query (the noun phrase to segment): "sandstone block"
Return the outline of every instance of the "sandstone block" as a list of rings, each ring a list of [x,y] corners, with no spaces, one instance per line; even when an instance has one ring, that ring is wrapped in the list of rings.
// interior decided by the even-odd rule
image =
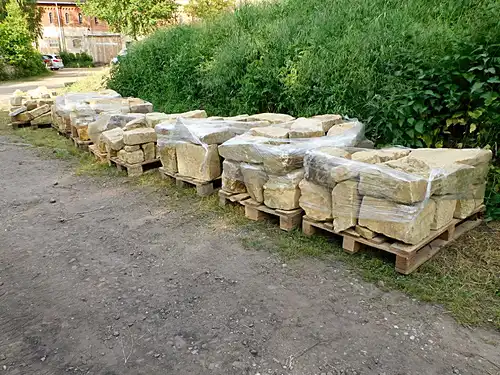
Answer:
[[[24,104],[25,107],[26,105],[27,110],[30,111],[36,108],[37,108],[38,104],[39,103],[35,100],[27,100]]]
[[[245,163],[240,164],[240,169],[242,173],[246,189],[251,198],[260,203],[264,203],[264,193],[263,188],[268,179],[269,178],[262,165],[258,165]]]
[[[221,176],[221,162],[218,151],[217,145],[208,145],[204,147],[202,146],[189,143],[178,143],[176,147],[176,151],[178,172],[181,176],[185,176],[195,178],[202,181],[211,181]]]
[[[34,109],[29,112],[33,119],[40,116],[51,111],[51,107],[47,104],[40,107],[38,107]]]
[[[162,165],[166,172],[171,173],[169,174],[174,174],[178,172],[177,164],[176,147],[176,143],[159,143],[157,149],[159,158],[160,158]]]
[[[358,221],[360,226],[363,226],[373,231],[409,244],[417,244],[429,235],[434,217],[436,206],[434,200],[429,200],[412,205],[406,205],[368,196],[365,196],[362,201]]]
[[[428,185],[428,181],[424,178],[417,175],[395,170],[384,165],[371,165],[365,164],[361,166],[360,175],[359,191],[361,195],[367,195],[373,197],[382,198],[405,204],[411,204],[423,201],[428,195],[427,191]]]
[[[123,150],[127,152],[131,152],[136,151],[141,149],[141,146],[139,145],[135,145],[131,146],[129,145],[125,145],[123,148]]]
[[[395,148],[391,149],[373,150],[356,152],[351,155],[351,159],[355,161],[362,162],[370,164],[377,164],[385,162],[402,158],[410,154],[411,150],[407,149],[401,149]]]
[[[435,196],[431,198],[435,202],[436,208],[434,218],[431,224],[431,229],[435,230],[443,227],[448,224],[452,221],[457,204],[457,200],[452,199],[448,199],[445,197]]]
[[[117,157],[118,155],[118,151],[116,150],[111,149],[109,145],[106,142],[105,146],[105,150],[107,154],[108,159],[112,157]]]
[[[334,231],[338,233],[357,225],[361,202],[361,198],[358,192],[358,185],[357,181],[351,181],[349,180],[338,183],[332,190],[332,215],[334,219]]]
[[[148,128],[140,128],[138,129],[133,129],[128,131],[124,131],[123,136],[123,140],[124,144],[129,145],[135,145],[153,142],[156,142],[157,138],[156,134],[154,129]]]
[[[355,227],[355,231],[362,237],[368,239],[372,239],[378,234],[367,228],[358,225]]]
[[[142,148],[144,153],[144,157],[146,161],[148,161],[156,159],[156,147],[155,143],[149,143],[141,145]]]
[[[26,112],[28,110],[26,106],[20,106],[16,108],[12,108],[9,114],[10,117],[14,117]]]
[[[484,203],[485,192],[486,188],[486,183],[475,185],[470,186],[469,192],[467,198],[468,199],[458,199],[454,214],[454,218],[464,219],[471,215],[476,209]]]
[[[14,96],[10,97],[10,105],[13,106],[20,106],[22,105],[23,97],[21,96]]]
[[[170,118],[168,114],[157,112],[153,112],[151,113],[147,113],[145,117],[145,120],[148,127],[153,128],[158,124],[159,124],[164,121],[166,121]]]
[[[223,160],[222,185],[222,189],[228,192],[235,193],[242,193],[246,192],[246,189],[242,173],[240,169],[240,163],[227,160]]]
[[[130,113],[149,113],[153,112],[153,106],[151,103],[147,102],[142,102],[142,103],[134,101],[131,101],[129,105],[130,105]]]
[[[12,121],[18,122],[19,123],[29,123],[33,118],[33,117],[30,112],[23,112],[13,117],[12,116]]]
[[[326,114],[324,115],[319,115],[311,117],[314,119],[320,120],[323,128],[323,130],[325,133],[329,131],[333,126],[341,123],[344,122],[341,115],[333,114]]]
[[[123,160],[125,163],[130,164],[138,164],[144,162],[144,154],[142,150],[137,150],[132,152],[128,152],[124,150],[120,150],[117,154],[119,159]]]
[[[339,182],[347,180],[353,180],[358,177],[360,164],[350,161],[350,153],[343,149],[332,147],[324,147],[312,150],[306,153],[304,160],[305,176],[306,180],[313,182],[318,185],[324,186],[332,188]]]
[[[50,113],[46,113],[46,114],[40,116],[32,120],[31,119],[31,124],[34,125],[47,125],[52,123],[52,117]]]
[[[325,135],[325,131],[324,131],[322,122],[321,121],[309,118],[297,118],[292,124],[290,128],[289,137],[292,138],[307,138],[320,137]]]
[[[112,150],[116,151],[121,150],[124,146],[124,131],[120,128],[113,128],[115,129],[108,130],[102,133],[101,136],[102,141],[107,145],[108,145],[109,149]]]
[[[289,122],[294,120],[295,118],[291,116],[286,114],[272,113],[259,113],[261,114],[256,114],[251,116],[247,118],[247,121],[267,121],[272,124],[275,124]]]
[[[55,102],[53,98],[41,98],[43,99],[38,99],[36,102],[36,106],[39,107],[44,106],[42,105],[47,105],[52,106],[54,103]],[[33,100],[30,100],[26,102],[28,103],[29,102],[33,102]]]
[[[290,210],[299,208],[300,191],[299,186],[300,181],[304,178],[304,173],[303,168],[299,170],[294,171],[282,176],[278,176],[270,175],[268,180],[263,187],[264,191],[264,203],[267,207],[284,210]]]
[[[315,184],[304,179],[299,184],[300,193],[299,203],[300,207],[304,210],[307,216],[316,221],[325,221],[333,219],[332,212],[332,194],[329,188]]]
[[[259,164],[263,163],[264,152],[263,152],[268,145],[262,145],[262,138],[252,136],[245,134],[233,138],[219,146],[219,154],[226,159],[234,161],[250,163],[255,164]]]
[[[123,128],[124,131],[128,131],[130,130],[144,128],[148,128],[148,125],[146,121],[145,117],[140,117],[127,122]]]
[[[271,138],[284,139],[288,138],[289,134],[289,129],[273,126],[267,126],[269,127],[264,127],[254,128],[250,129],[249,134],[253,136]]]

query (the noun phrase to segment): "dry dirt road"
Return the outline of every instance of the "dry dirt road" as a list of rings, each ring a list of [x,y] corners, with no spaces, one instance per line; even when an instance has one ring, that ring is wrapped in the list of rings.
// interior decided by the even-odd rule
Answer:
[[[41,159],[34,149],[8,145],[6,138],[0,138],[0,361],[0,374],[21,375],[97,374],[103,375],[238,374],[387,374],[500,374],[499,333],[479,329],[472,330],[459,326],[438,307],[414,301],[397,292],[388,292],[361,281],[341,264],[307,259],[292,262],[286,266],[266,249],[248,250],[242,246],[238,229],[222,230],[215,216],[198,215],[195,200],[177,203],[171,194],[129,186],[126,178],[90,178],[73,175],[70,162]]]

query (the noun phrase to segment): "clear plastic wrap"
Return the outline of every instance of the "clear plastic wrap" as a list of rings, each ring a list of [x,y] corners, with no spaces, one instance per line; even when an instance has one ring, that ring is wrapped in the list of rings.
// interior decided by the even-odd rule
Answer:
[[[307,185],[301,197],[301,206],[311,218],[319,220],[328,220],[329,216],[325,214],[325,190],[331,192],[332,198],[331,209],[335,231],[339,232],[353,227],[366,235],[367,232],[380,233],[407,243],[416,244],[430,234],[430,229],[438,229],[449,223],[454,217],[463,218],[469,215],[482,204],[489,162],[492,156],[491,151],[478,149],[417,149],[393,148],[380,150],[322,147],[308,151],[304,159],[305,179]],[[317,199],[310,191],[322,193],[323,199]]]

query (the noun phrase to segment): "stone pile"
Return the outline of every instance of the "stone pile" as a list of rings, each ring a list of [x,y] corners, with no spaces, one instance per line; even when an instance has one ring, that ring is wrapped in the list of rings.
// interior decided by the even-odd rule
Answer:
[[[154,126],[158,136],[158,151],[163,167],[164,172],[172,176],[187,177],[202,182],[210,182],[220,177],[222,170],[222,160],[219,153],[219,146],[229,140],[252,129],[271,125],[271,121],[278,121],[280,116],[288,115],[268,114],[267,119],[256,116],[243,115],[234,117],[206,117],[205,111],[194,111],[182,114],[164,115],[169,118]]]
[[[411,149],[393,148],[378,150],[373,150],[346,148],[323,147],[308,151],[304,161],[305,175],[299,184],[300,196],[299,202],[308,217],[317,221],[328,221],[333,222],[334,231],[339,233],[351,228],[364,238],[370,239],[379,234],[410,244],[417,244],[426,238],[432,230],[444,227],[455,218],[463,219],[469,216],[483,203],[488,169],[492,154],[490,150],[470,149]]]
[[[90,139],[88,128],[90,124],[98,120],[100,115],[107,114],[151,113],[153,109],[152,104],[137,98],[123,98],[118,94],[111,90],[105,90],[100,92],[82,93],[71,93],[64,95],[58,96],[52,111],[53,122],[60,131],[64,133],[72,133],[72,136],[83,141],[89,141]]]
[[[10,98],[10,111],[9,115],[11,118],[13,128],[25,125],[37,126],[42,125],[50,125],[52,122],[51,111],[51,107],[54,103],[54,100],[56,93],[48,90],[46,87],[42,86],[34,90],[23,92],[17,89]]]
[[[338,115],[323,115],[311,118],[285,119],[280,123],[275,123],[266,127],[255,128],[222,144],[219,148],[220,155],[224,157],[222,180],[222,190],[228,193],[248,193],[253,200],[274,209],[287,210],[299,209],[300,189],[299,185],[304,177],[303,159],[307,151],[315,148],[327,146],[334,147],[356,146],[364,141],[364,125],[357,121],[347,121]]]

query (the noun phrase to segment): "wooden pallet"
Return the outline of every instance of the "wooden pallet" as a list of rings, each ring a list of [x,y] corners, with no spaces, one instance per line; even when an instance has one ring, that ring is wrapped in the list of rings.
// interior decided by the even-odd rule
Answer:
[[[486,207],[482,206],[477,209],[466,219],[454,219],[448,224],[437,230],[432,230],[429,236],[417,244],[413,245],[408,245],[393,239],[388,238],[382,235],[377,236],[371,239],[365,239],[353,230],[349,230],[339,233],[334,232],[332,223],[318,222],[304,216],[302,223],[303,233],[306,235],[313,235],[320,229],[341,236],[343,240],[343,250],[349,253],[356,253],[361,250],[366,246],[382,250],[396,255],[395,271],[407,275],[413,272],[420,266],[430,259],[444,247],[457,238],[468,231],[476,227],[482,223],[480,216]]]
[[[53,125],[49,124],[41,124],[33,125],[30,123],[22,123],[14,122],[9,125],[15,130],[22,128],[28,128],[28,127],[32,129],[45,128],[49,128]]]
[[[83,150],[88,151],[89,146],[92,145],[92,141],[85,141],[81,140],[78,138],[71,136],[70,138],[75,146],[75,147]]]
[[[220,188],[221,184],[221,177],[211,181],[204,181],[198,180],[192,177],[182,176],[178,174],[174,174],[167,172],[162,166],[159,170],[162,178],[165,178],[175,180],[176,186],[180,188],[191,187],[195,187],[198,196],[210,196]]]
[[[229,203],[237,203],[243,205],[245,209],[245,215],[249,220],[260,221],[267,219],[271,216],[279,217],[280,229],[287,231],[290,231],[299,227],[300,227],[302,219],[304,213],[302,209],[287,210],[273,209],[268,207],[263,204],[251,199],[249,195],[245,193],[238,194],[234,194],[221,190],[219,192],[219,199],[220,205],[226,205]]]
[[[56,131],[58,132],[58,134],[67,138],[70,138],[71,134],[67,132],[62,132],[56,125],[52,124],[52,128]]]
[[[115,157],[111,157],[108,161],[109,166],[115,166],[119,170],[126,170],[129,177],[133,177],[142,175],[145,171],[158,168],[161,164],[160,159],[151,160],[136,164],[130,165],[119,159]]]
[[[94,155],[95,159],[98,161],[102,163],[104,162],[108,162],[108,156],[106,152],[100,152],[97,146],[98,145],[91,144],[93,145],[89,145],[88,148],[91,154]]]

